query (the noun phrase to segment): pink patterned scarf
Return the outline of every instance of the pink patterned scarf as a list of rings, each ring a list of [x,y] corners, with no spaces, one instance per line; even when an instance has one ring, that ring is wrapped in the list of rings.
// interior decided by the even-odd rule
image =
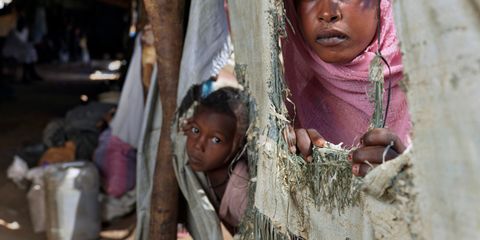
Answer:
[[[295,127],[314,128],[328,141],[335,143],[343,142],[347,147],[357,144],[360,138],[368,129],[373,111],[373,104],[369,102],[368,91],[371,86],[367,76],[370,63],[379,47],[376,40],[357,57],[349,63],[340,65],[327,63],[321,60],[303,39],[295,11],[294,0],[285,0],[286,11],[289,22],[286,27],[288,36],[282,43],[286,81],[292,95],[292,100],[295,105]],[[396,35],[391,4],[391,0],[383,0],[381,4],[381,40],[380,49],[391,68],[391,74],[385,66],[385,88],[388,89],[388,80],[392,85],[390,106],[386,126],[398,135],[404,143],[408,144],[408,138],[411,125],[405,93],[400,89],[399,82],[403,77],[402,73],[403,69],[400,50]],[[385,93],[385,104],[387,97]]]

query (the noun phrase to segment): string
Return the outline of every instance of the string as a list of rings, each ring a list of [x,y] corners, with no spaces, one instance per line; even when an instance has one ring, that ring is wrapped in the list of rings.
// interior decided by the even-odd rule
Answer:
[[[380,49],[381,41],[381,28],[382,24],[381,11],[381,0],[378,0],[377,17],[378,21],[377,22],[377,42],[378,48],[376,53],[386,65],[389,71],[389,75],[391,75],[391,69],[390,65],[386,59],[383,56]],[[385,128],[386,123],[390,106],[391,96],[391,81],[389,78],[388,82],[387,99],[387,100],[383,123],[382,128]]]

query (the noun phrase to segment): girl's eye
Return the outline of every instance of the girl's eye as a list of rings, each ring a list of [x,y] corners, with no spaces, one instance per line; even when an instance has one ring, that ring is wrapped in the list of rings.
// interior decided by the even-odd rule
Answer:
[[[201,131],[196,127],[192,127],[191,132],[195,134],[197,134]]]
[[[218,144],[222,142],[220,138],[216,137],[214,137],[213,136],[212,141],[214,144]]]

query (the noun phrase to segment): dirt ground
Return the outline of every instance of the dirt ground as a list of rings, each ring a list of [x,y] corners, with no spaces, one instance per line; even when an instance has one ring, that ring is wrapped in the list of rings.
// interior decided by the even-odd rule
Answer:
[[[23,146],[30,143],[40,143],[43,129],[50,120],[57,117],[63,117],[68,110],[80,103],[80,95],[95,96],[99,93],[109,89],[105,82],[93,81],[54,81],[47,79],[29,84],[12,83],[7,79],[1,79],[2,89],[12,93],[9,97],[0,97],[0,214],[0,239],[19,240],[41,240],[46,238],[44,233],[37,234],[33,232],[29,214],[28,204],[26,197],[27,189],[20,189],[6,177],[7,168],[11,164],[14,154]],[[135,220],[135,216],[131,216],[126,220],[121,220],[114,224],[121,228],[132,225]],[[7,224],[18,223],[19,229],[15,230],[9,229]],[[116,229],[113,225],[108,228]],[[5,88],[5,81],[9,87]]]

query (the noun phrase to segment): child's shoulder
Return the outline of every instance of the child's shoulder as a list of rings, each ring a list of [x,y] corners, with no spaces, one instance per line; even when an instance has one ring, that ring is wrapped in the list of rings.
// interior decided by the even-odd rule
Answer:
[[[231,177],[235,177],[235,175],[239,177],[242,177],[248,180],[249,176],[248,169],[248,165],[246,161],[247,160],[242,160],[238,162],[237,162],[233,170],[232,175]]]
[[[247,207],[248,195],[248,184],[249,180],[248,165],[246,161],[239,161],[235,166],[232,173],[220,205],[219,214],[221,219],[226,222],[232,226],[238,226],[239,223],[244,214]]]

